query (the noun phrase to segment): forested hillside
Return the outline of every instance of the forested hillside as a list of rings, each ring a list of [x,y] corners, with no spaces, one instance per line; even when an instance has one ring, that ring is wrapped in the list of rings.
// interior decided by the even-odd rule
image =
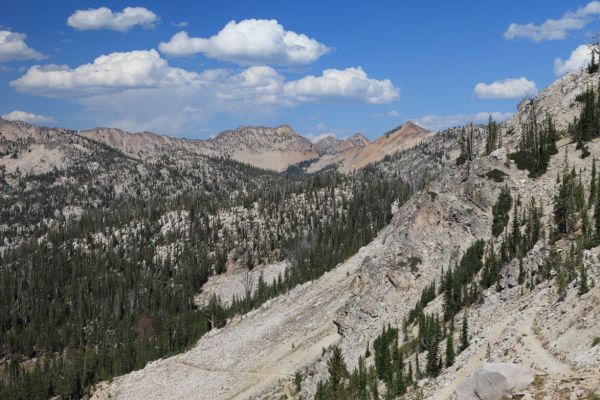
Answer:
[[[48,139],[3,141],[8,157],[17,160],[41,142],[46,147],[57,141],[61,147],[78,146],[86,151],[73,152],[63,168],[55,167],[41,173],[24,173],[17,169],[3,173],[2,200],[2,252],[0,256],[0,350],[2,381],[0,398],[83,397],[93,383],[143,367],[149,361],[185,350],[211,328],[222,327],[230,316],[248,311],[274,296],[321,275],[368,243],[392,217],[392,205],[399,206],[410,194],[412,189],[398,177],[386,177],[373,168],[348,176],[332,172],[309,176],[271,173],[229,160],[184,155],[141,161],[71,132],[48,132]],[[272,284],[261,283],[256,290],[226,306],[216,296],[205,306],[195,304],[194,298],[210,276],[237,268],[250,270],[259,265],[285,259],[293,265]]]

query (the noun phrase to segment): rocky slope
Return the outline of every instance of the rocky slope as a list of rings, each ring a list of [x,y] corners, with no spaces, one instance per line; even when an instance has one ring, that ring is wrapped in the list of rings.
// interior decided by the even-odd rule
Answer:
[[[180,399],[313,398],[318,381],[327,377],[328,346],[335,344],[341,348],[346,362],[351,370],[385,323],[400,326],[425,286],[440,278],[441,269],[457,261],[472,241],[491,238],[492,206],[505,183],[525,205],[533,197],[542,205],[544,212],[543,226],[549,225],[556,180],[567,164],[582,173],[582,182],[589,182],[592,157],[583,159],[568,138],[558,142],[559,154],[551,158],[548,172],[534,180],[507,159],[507,150],[516,145],[528,105],[521,102],[516,116],[502,126],[504,148],[482,157],[483,135],[479,129],[475,136],[476,159],[459,166],[455,164],[459,151],[458,130],[449,130],[424,140],[412,149],[399,152],[375,166],[383,172],[408,176],[410,181],[423,182],[426,187],[396,211],[391,223],[370,243],[349,259],[317,280],[300,286],[204,337],[188,352],[149,364],[143,369],[97,386],[93,399]],[[592,346],[594,338],[600,337],[599,315],[600,287],[594,287],[584,296],[577,296],[577,281],[570,286],[564,301],[558,302],[555,280],[544,281],[526,290],[516,283],[518,264],[515,260],[502,271],[504,285],[498,290],[485,290],[483,303],[469,308],[471,345],[457,357],[456,363],[434,379],[423,379],[417,386],[425,398],[436,399],[456,398],[456,392],[486,361],[513,363],[533,370],[536,377],[533,384],[520,392],[517,398],[534,399],[590,398],[600,385],[600,346]],[[562,130],[578,111],[574,99],[594,77],[583,72],[568,75],[541,92],[535,101],[536,111],[551,113]],[[386,143],[399,136],[418,141],[431,134],[412,124],[407,124],[400,129],[364,147],[365,153],[339,159],[344,170],[350,171],[382,157],[387,151]],[[535,273],[548,254],[547,241],[542,240],[523,258],[525,271]],[[584,262],[591,280],[600,281],[599,247],[585,252]],[[295,372],[302,372],[301,394],[293,394],[292,382]],[[589,143],[591,156],[600,157],[600,140]],[[427,311],[441,310],[442,301],[440,296],[428,305]],[[570,238],[557,243],[560,252],[569,252]],[[490,171],[501,171],[501,183],[491,178]],[[458,314],[455,323],[459,330],[462,314]]]
[[[145,159],[161,156],[163,154],[182,150],[192,154],[216,157],[226,157],[261,168],[282,171],[292,164],[319,157],[309,140],[297,134],[288,126],[280,126],[275,128],[257,127],[242,127],[235,130],[222,132],[214,138],[206,140],[188,140],[159,135],[147,132],[137,133],[128,133],[118,129],[104,128],[98,128],[80,132],[82,136],[96,140],[134,157]]]
[[[446,176],[445,182],[431,188],[431,193],[439,193],[436,199],[429,193],[423,193],[398,210],[390,225],[380,232],[378,238],[333,271],[320,278],[268,303],[260,309],[228,324],[225,328],[202,339],[190,352],[151,364],[144,369],[115,380],[109,385],[101,385],[94,398],[187,398],[191,396],[209,399],[249,398],[269,392],[291,378],[295,371],[306,369],[308,377],[303,385],[305,396],[314,394],[317,380],[323,377],[328,356],[321,351],[334,343],[341,345],[348,363],[353,365],[366,346],[379,333],[383,323],[399,324],[431,277],[439,273],[439,266],[457,260],[473,238],[489,235],[486,209],[492,201],[494,191],[482,192],[483,185],[470,182],[473,198],[479,200],[476,205],[463,194],[462,173],[456,171]],[[418,256],[423,260],[415,272],[407,266],[409,257]],[[486,178],[475,177],[476,182],[487,182]],[[173,393],[175,385],[182,390]],[[455,162],[447,159],[446,165]]]
[[[332,136],[328,136],[314,144],[314,148],[320,156],[327,154],[333,154],[347,151],[353,148],[362,148],[368,145],[370,140],[361,133],[357,133],[346,139],[338,139]]]
[[[361,146],[355,146],[333,153],[325,154],[308,167],[308,172],[316,172],[331,165],[335,165],[345,172],[350,172],[364,167],[369,164],[382,160],[386,156],[391,155],[397,152],[414,146],[423,140],[433,135],[433,133],[409,121],[403,125],[395,129],[384,134],[372,142]]]

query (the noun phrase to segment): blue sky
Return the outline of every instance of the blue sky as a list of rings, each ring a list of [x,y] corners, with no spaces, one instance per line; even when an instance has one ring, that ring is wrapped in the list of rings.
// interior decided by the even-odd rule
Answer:
[[[529,0],[504,1],[362,2],[220,1],[216,2],[164,1],[125,2],[107,1],[4,1],[0,15],[0,116],[42,124],[80,129],[110,125],[133,131],[146,130],[178,136],[202,138],[242,125],[290,125],[298,132],[312,137],[331,133],[343,137],[359,131],[373,138],[410,118],[433,130],[475,119],[482,120],[490,113],[505,119],[524,96],[532,95],[565,73],[580,68],[587,58],[585,44],[600,27],[600,2]]]

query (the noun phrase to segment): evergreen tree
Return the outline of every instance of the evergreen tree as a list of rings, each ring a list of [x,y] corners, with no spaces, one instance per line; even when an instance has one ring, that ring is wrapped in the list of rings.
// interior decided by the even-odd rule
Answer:
[[[474,135],[476,128],[472,122],[461,129],[460,146],[461,144],[461,152],[456,162],[458,166],[471,161],[472,161],[474,157]]]
[[[600,243],[600,195],[597,195],[595,200],[594,207],[594,218],[595,238],[595,244]]]
[[[492,208],[493,219],[492,226],[492,234],[496,237],[500,235],[503,231],[509,220],[509,216],[508,213],[512,206],[512,198],[510,194],[510,190],[506,184],[501,190],[500,194],[496,202]]]
[[[518,284],[521,285],[524,283],[525,279],[525,272],[523,264],[523,259],[521,258],[519,258],[519,269],[518,280]]]
[[[485,155],[489,155],[491,153],[496,149],[502,145],[501,140],[502,140],[501,135],[499,131],[499,126],[496,121],[494,121],[490,114],[486,130],[487,135],[486,140],[485,151]]]
[[[468,322],[466,310],[463,314],[463,318],[462,323],[460,341],[460,347],[459,351],[461,352],[468,348],[469,344]]]
[[[511,231],[509,243],[509,252],[511,259],[519,255],[520,255],[521,233],[520,228],[521,224],[519,218],[518,211],[518,207],[515,205],[513,214]],[[517,199],[517,204],[520,204],[520,199]]]
[[[332,353],[327,363],[329,375],[328,385],[331,393],[331,399],[345,399],[345,382],[348,376],[348,372],[341,350],[337,345],[332,348]]]
[[[574,167],[569,173],[566,169],[559,178],[558,192],[554,198],[554,217],[556,232],[559,236],[570,233],[574,231],[578,221],[582,207],[581,197],[583,199],[583,188],[580,181],[578,181]]]
[[[404,355],[401,349],[397,346],[397,342],[394,346],[393,361],[393,367],[395,372],[394,381],[394,395],[399,396],[403,395],[406,391],[406,387],[404,367]]]
[[[509,158],[514,160],[519,169],[527,169],[531,177],[536,177],[545,173],[551,156],[557,153],[556,142],[558,136],[554,124],[550,115],[546,113],[546,118],[544,122],[540,124],[537,119],[537,115],[535,107],[535,103],[532,99],[528,106],[529,112],[527,122],[523,127],[522,134],[518,149],[516,152],[509,154]]]
[[[454,364],[455,359],[454,340],[454,332],[455,330],[454,325],[454,321],[452,318],[451,322],[450,329],[447,339],[446,345],[445,360],[445,364],[447,368]]]
[[[559,298],[559,301],[561,301],[566,297],[566,293],[567,287],[569,282],[567,273],[563,267],[559,265],[556,275],[556,280],[557,290]]]
[[[438,366],[439,344],[441,337],[440,324],[437,315],[433,315],[429,318],[430,320],[427,326],[427,331],[425,334],[427,338],[426,343],[427,357],[426,372],[428,376],[434,377],[438,375],[439,371]]]
[[[596,58],[596,53],[595,51],[591,51],[591,58],[590,62],[586,68],[588,73],[591,74],[595,73],[598,69],[598,64],[596,61],[595,56]]]
[[[582,262],[580,269],[580,275],[579,290],[578,292],[580,296],[588,292],[589,290],[587,275],[587,272],[585,267]]]
[[[588,204],[589,208],[596,204],[597,196],[597,192],[596,194],[597,188],[597,177],[596,162],[596,158],[594,157],[592,161],[592,166],[590,184],[590,191],[588,200]]]
[[[583,104],[583,107],[579,117],[575,119],[574,123],[569,128],[569,130],[573,139],[577,144],[577,148],[585,150],[584,151],[583,157],[588,150],[584,148],[586,143],[598,135],[598,130],[599,120],[598,122],[599,105],[597,99],[597,95],[593,87],[592,87],[576,97],[577,101]]]
[[[415,352],[415,382],[421,379],[422,378],[422,374],[420,369],[419,360],[419,352]]]

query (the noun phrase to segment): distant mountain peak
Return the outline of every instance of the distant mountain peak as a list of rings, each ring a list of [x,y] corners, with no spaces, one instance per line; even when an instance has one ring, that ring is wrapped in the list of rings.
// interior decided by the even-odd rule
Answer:
[[[333,154],[347,151],[353,148],[360,148],[366,146],[369,142],[367,138],[361,133],[357,133],[345,139],[339,139],[332,135],[324,137],[313,145],[319,155],[329,154]]]

